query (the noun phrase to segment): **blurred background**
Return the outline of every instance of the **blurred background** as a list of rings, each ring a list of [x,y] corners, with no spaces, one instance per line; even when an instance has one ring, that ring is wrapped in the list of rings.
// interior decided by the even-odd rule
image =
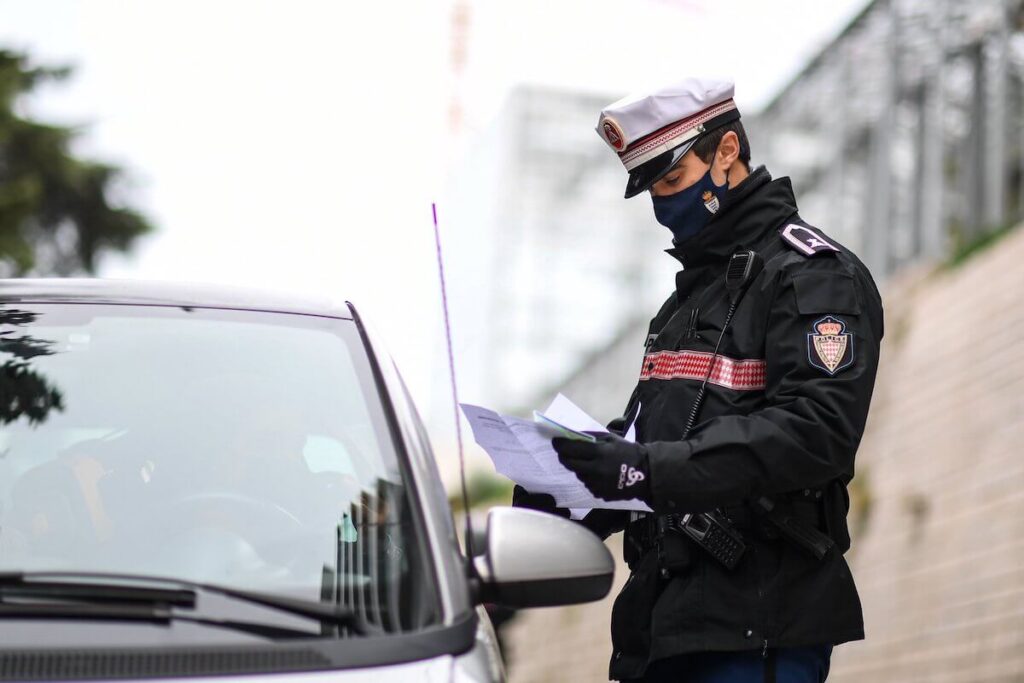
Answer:
[[[431,214],[436,201],[444,246],[460,399],[523,415],[563,392],[604,422],[621,413],[637,376],[647,322],[674,285],[669,232],[655,222],[647,199],[622,200],[625,173],[593,129],[601,108],[627,93],[695,74],[733,77],[756,164],[792,177],[803,216],[861,255],[881,285],[887,313],[882,367],[853,486],[851,563],[864,602],[868,639],[838,649],[830,681],[1024,681],[1024,360],[1018,356],[1024,331],[1024,232],[1015,228],[1024,220],[1024,4],[1019,0],[798,0],[713,2],[709,0],[442,0],[415,3],[0,0],[0,276],[88,274],[251,285],[351,299],[380,327],[429,425],[443,474],[455,492],[457,460]],[[502,627],[512,682],[529,681],[606,680],[609,600],[595,605],[518,613]],[[470,444],[470,488],[479,509],[508,502],[511,488]]]

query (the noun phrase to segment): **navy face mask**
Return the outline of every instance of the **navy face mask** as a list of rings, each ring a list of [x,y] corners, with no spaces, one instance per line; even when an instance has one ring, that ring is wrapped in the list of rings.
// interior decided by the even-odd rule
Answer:
[[[667,196],[652,197],[654,211],[657,221],[672,231],[675,243],[679,244],[695,235],[703,229],[710,219],[718,210],[722,199],[728,189],[728,181],[720,186],[714,183],[710,169],[693,185],[683,190]]]

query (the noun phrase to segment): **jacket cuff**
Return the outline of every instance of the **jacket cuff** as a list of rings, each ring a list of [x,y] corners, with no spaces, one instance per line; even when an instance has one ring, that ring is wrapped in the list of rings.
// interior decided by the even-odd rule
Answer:
[[[647,451],[650,480],[649,504],[654,511],[660,513],[675,513],[680,503],[678,483],[680,479],[680,470],[692,455],[693,448],[689,441],[662,441],[644,444]]]

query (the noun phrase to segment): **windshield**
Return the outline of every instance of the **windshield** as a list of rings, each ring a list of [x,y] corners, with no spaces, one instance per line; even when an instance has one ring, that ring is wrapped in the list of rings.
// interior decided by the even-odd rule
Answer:
[[[152,306],[65,304],[0,304],[0,571],[111,572],[179,578],[339,603],[386,631],[409,631],[436,623],[440,610],[409,494],[360,337],[353,321],[299,315]]]

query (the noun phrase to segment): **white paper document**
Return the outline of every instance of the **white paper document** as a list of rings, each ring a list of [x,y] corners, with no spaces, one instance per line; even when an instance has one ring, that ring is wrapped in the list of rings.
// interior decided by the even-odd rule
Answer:
[[[556,428],[547,423],[500,415],[492,410],[468,404],[460,404],[473,432],[475,441],[488,453],[497,471],[533,493],[547,493],[553,496],[558,506],[570,508],[573,518],[580,518],[593,508],[651,511],[641,500],[608,501],[595,497],[572,472],[561,464],[551,444],[551,437],[564,435]],[[606,431],[604,427],[565,397],[560,394],[541,415],[551,421],[575,431]],[[635,431],[631,425],[626,437],[632,440]]]

